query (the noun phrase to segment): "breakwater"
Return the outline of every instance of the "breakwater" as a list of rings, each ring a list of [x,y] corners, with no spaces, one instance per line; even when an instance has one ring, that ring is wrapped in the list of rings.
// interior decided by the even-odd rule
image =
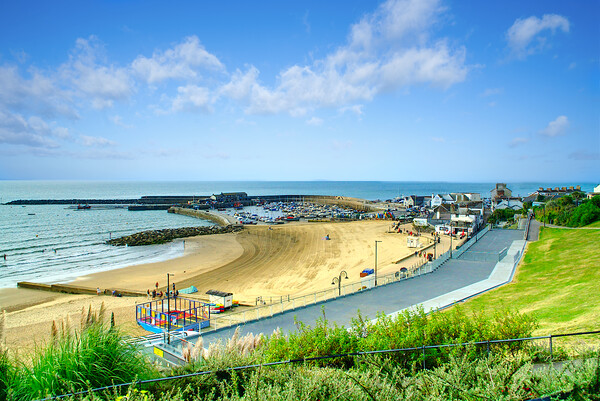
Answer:
[[[183,238],[202,235],[220,234],[227,233],[238,232],[244,228],[240,225],[230,225],[223,227],[213,226],[187,227],[171,229],[153,230],[149,230],[118,238],[109,240],[106,243],[110,245],[119,246],[136,246],[160,244],[166,243],[178,238]]]
[[[97,290],[94,288],[85,287],[69,284],[48,284],[28,282],[18,282],[17,285],[20,288],[39,290],[54,292],[73,294],[78,294],[97,295]],[[108,289],[101,289],[101,295],[112,295],[113,290],[121,296],[131,296],[129,297],[146,296],[145,292],[127,289],[112,288]]]
[[[179,214],[211,221],[219,225],[224,227],[233,224],[235,225],[240,223],[233,217],[228,215],[215,212],[205,211],[188,208],[178,207],[170,207],[168,210],[169,213]]]

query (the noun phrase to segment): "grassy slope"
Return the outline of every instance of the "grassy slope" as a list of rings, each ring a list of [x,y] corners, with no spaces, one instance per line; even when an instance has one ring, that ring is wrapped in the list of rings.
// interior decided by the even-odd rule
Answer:
[[[468,301],[464,304],[465,310],[476,309],[491,310],[508,306],[533,315],[540,321],[536,334],[554,334],[578,331],[600,330],[600,230],[574,230],[542,228],[539,241],[530,244],[527,252],[512,283]]]
[[[587,227],[600,227],[600,221],[597,221],[593,223],[586,226]]]

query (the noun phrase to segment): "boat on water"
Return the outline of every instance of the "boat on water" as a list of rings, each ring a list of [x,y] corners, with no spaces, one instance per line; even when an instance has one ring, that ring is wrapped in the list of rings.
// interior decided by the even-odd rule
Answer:
[[[89,205],[81,205],[81,204],[77,206],[77,209],[80,210],[86,210],[91,209],[91,206]]]

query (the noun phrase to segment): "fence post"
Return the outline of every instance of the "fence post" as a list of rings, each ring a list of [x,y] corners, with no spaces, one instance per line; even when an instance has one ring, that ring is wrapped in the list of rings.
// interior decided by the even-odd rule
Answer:
[[[550,334],[549,339],[550,355],[551,362],[553,359],[553,347],[552,338],[552,334]]]
[[[489,357],[490,351],[490,342],[491,341],[487,340],[487,357]]]

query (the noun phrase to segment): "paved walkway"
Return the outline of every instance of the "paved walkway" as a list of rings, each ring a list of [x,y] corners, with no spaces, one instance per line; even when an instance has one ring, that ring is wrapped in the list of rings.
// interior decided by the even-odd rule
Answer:
[[[538,221],[533,219],[530,222],[529,230],[528,234],[527,241],[536,241],[539,239],[539,235],[540,227],[543,224]]]
[[[311,305],[271,317],[249,322],[241,326],[241,335],[251,332],[270,335],[278,326],[285,334],[296,329],[295,318],[313,327],[317,319],[324,316],[330,322],[349,327],[359,311],[367,319],[373,319],[381,312],[388,314],[398,313],[407,308],[421,304],[427,309],[444,307],[511,280],[517,248],[522,251],[524,244],[522,230],[492,230],[470,248],[470,252],[500,252],[503,248],[511,247],[502,263],[495,261],[471,261],[460,258],[449,260],[433,273],[378,287],[374,289],[346,296],[315,305]],[[225,341],[232,336],[235,326],[214,332],[203,334],[205,348],[209,343],[220,340]]]

